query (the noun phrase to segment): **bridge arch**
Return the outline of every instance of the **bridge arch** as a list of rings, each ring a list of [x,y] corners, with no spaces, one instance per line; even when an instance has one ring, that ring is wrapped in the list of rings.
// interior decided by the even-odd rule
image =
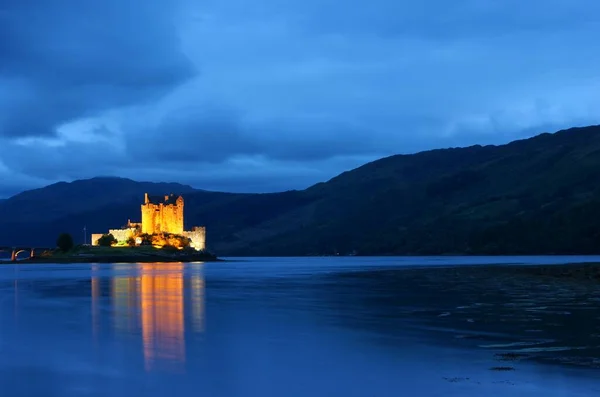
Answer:
[[[27,258],[31,258],[36,257],[38,253],[42,253],[44,252],[53,250],[53,248],[30,247],[26,246],[0,246],[0,253],[7,253],[11,260],[12,261],[16,261],[18,256],[24,252],[28,253]],[[25,255],[20,255],[23,257]]]
[[[28,257],[31,257],[31,250],[29,249],[18,249],[20,250],[15,250],[15,254],[14,255],[15,259],[18,258],[19,254],[24,253],[22,252],[26,252],[28,253]]]

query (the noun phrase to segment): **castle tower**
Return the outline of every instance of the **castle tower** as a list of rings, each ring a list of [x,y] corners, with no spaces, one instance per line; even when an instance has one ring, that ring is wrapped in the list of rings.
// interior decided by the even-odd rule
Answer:
[[[155,211],[154,205],[150,204],[149,198],[147,193],[145,193],[145,197],[144,204],[141,205],[141,215],[142,229],[142,233],[153,234],[154,232],[154,209]]]
[[[145,192],[144,203],[141,207],[142,229],[142,233],[152,234],[159,233],[168,233],[182,235],[184,226],[183,211],[184,200],[182,196],[175,197],[173,194],[158,198],[151,197]]]
[[[173,233],[177,234],[182,235],[184,231],[184,201],[182,196],[179,196],[176,201],[174,217],[173,226]]]

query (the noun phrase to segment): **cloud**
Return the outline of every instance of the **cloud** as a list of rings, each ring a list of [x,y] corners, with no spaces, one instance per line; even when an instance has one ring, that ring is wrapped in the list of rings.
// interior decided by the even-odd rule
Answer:
[[[271,0],[152,1],[130,0],[39,2],[36,7],[23,0],[0,5],[0,37],[12,37],[0,44],[0,92],[0,158],[6,168],[32,179],[49,181],[113,174],[140,179],[181,181],[202,188],[242,191],[299,189],[378,157],[440,147],[496,143],[571,126],[598,123],[600,111],[600,56],[590,50],[600,30],[600,4],[592,0],[552,0],[542,3],[483,0],[427,0],[420,2],[373,0],[368,5],[332,0],[286,2]]]
[[[309,2],[299,6],[301,13],[304,9],[305,16],[311,20],[310,29],[324,32],[359,33],[375,33],[390,37],[416,37],[445,42],[460,39],[487,38],[499,35],[528,32],[552,32],[597,22],[597,18],[592,14],[600,9],[599,5],[589,0],[548,0],[544,4],[531,2],[527,4],[517,0],[507,0],[500,2],[492,0],[459,0],[451,2],[436,0],[425,0],[420,2],[377,0],[370,2],[368,7],[345,7],[337,0],[325,0],[321,2]],[[272,6],[279,2],[272,1]]]
[[[144,134],[129,134],[125,136],[126,150],[138,164],[155,162],[174,163],[193,163],[202,162],[218,164],[232,158],[261,156],[268,159],[279,161],[318,161],[340,156],[350,156],[376,154],[381,152],[385,143],[382,136],[368,126],[353,125],[348,121],[315,117],[282,118],[257,121],[238,113],[234,110],[206,104],[198,107],[180,109],[175,112],[167,114],[156,126],[146,128],[138,127]]]
[[[194,69],[180,49],[178,36],[174,25],[176,18],[173,2],[158,0],[149,2],[138,0],[112,0],[96,1],[66,0],[58,2],[50,0],[4,0],[0,6],[0,76],[0,82],[4,95],[0,94],[0,137],[53,136],[60,125],[85,117],[96,115],[108,109],[122,107],[157,98],[192,76]]]
[[[33,177],[19,173],[9,168],[0,161],[0,184],[0,199],[9,197],[23,190],[37,188],[44,185],[45,181],[43,178]]]

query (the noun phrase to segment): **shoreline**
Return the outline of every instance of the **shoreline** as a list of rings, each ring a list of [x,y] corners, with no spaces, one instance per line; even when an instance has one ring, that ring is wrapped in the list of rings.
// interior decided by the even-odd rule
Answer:
[[[160,263],[203,262],[220,262],[225,261],[215,256],[197,255],[178,256],[172,257],[158,255],[120,256],[102,256],[60,257],[36,257],[14,261],[6,260],[0,260],[0,265],[15,264],[63,264],[96,263]]]
[[[409,270],[460,269],[464,270],[476,268],[480,270],[497,271],[502,270],[517,274],[542,277],[563,278],[575,280],[594,280],[600,282],[600,261],[578,261],[570,262],[566,256],[566,261],[557,263],[534,263],[516,262],[464,263],[427,264],[401,265],[398,269]],[[29,264],[60,263],[150,263],[154,262],[162,263],[199,262],[251,262],[259,258],[282,259],[296,258],[301,259],[306,257],[229,257],[225,260],[214,255],[207,254],[191,255],[178,255],[174,256],[149,253],[145,254],[121,255],[81,255],[65,256],[61,255],[53,256],[37,256],[33,258],[26,258],[15,261],[8,259],[0,259],[0,265],[6,264],[25,263]]]
[[[506,272],[523,275],[569,279],[575,280],[600,281],[600,260],[590,261],[568,261],[569,257],[565,257],[565,262],[549,263],[501,262],[479,263],[459,263],[400,265],[398,269],[407,270],[417,270],[452,269],[461,270],[473,269]],[[176,255],[148,253],[136,254],[126,255],[90,255],[86,254],[74,255],[38,256],[11,261],[10,259],[0,259],[0,265],[7,264],[24,263],[28,264],[61,263],[154,263],[207,262],[251,262],[259,258],[282,259],[296,258],[302,259],[307,257],[229,257],[225,259],[220,258],[215,255],[207,254]]]

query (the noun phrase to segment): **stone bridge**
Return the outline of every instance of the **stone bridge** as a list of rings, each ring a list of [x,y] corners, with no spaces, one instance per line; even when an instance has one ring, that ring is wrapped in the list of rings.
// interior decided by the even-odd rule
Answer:
[[[29,258],[33,258],[36,252],[40,253],[41,252],[53,250],[54,248],[31,247],[25,246],[14,246],[10,247],[6,246],[0,246],[0,252],[11,252],[11,261],[16,261],[19,254],[26,252],[29,254]]]

